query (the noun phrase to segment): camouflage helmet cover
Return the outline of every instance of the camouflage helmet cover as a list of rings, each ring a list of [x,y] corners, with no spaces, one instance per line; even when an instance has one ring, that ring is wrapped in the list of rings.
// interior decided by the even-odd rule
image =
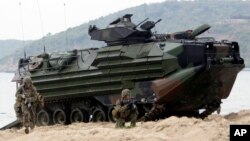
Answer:
[[[32,84],[32,82],[31,78],[26,76],[26,77],[23,78],[23,84]]]
[[[121,96],[122,96],[123,99],[124,97],[131,94],[131,91],[129,89],[126,89],[122,90]]]

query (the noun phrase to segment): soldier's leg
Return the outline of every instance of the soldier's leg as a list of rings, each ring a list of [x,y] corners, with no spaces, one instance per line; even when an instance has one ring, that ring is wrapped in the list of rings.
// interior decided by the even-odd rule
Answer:
[[[130,114],[129,119],[131,122],[131,127],[135,127],[136,125],[137,118],[137,114],[134,112]]]
[[[121,128],[125,127],[125,120],[121,118],[118,118],[116,121],[116,128]]]
[[[22,123],[25,128],[25,132],[26,134],[29,133],[30,119],[30,113],[28,108],[27,105],[23,104],[22,107],[23,116],[22,120],[23,118],[23,123]]]
[[[22,106],[21,108],[21,103],[17,101],[16,102],[14,105],[14,109],[16,114],[17,119],[22,122],[22,108],[21,110]]]
[[[34,129],[36,121],[36,107],[32,107],[30,111],[31,112],[30,115],[31,115],[30,124],[31,129]]]

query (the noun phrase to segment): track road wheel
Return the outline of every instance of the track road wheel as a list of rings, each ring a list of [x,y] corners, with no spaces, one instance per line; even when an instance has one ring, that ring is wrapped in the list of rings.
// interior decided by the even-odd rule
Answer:
[[[43,109],[44,110],[40,110],[37,115],[37,124],[41,126],[46,126],[50,124],[50,119],[51,121],[49,113],[45,110]]]
[[[102,109],[98,108],[97,108],[93,111],[92,116],[93,123],[94,122],[101,122],[106,120],[106,116],[104,111]]]
[[[66,122],[66,116],[65,112],[61,109],[56,109],[53,114],[53,120],[54,124],[65,124]]]
[[[112,112],[114,109],[114,107],[110,107],[108,111],[108,117],[109,121],[114,122],[112,123],[116,122],[116,118],[114,116],[113,118]]]
[[[73,109],[70,115],[70,121],[71,123],[76,122],[83,122],[85,118],[86,114],[85,116],[84,113],[81,109],[77,108],[76,108],[74,109]]]

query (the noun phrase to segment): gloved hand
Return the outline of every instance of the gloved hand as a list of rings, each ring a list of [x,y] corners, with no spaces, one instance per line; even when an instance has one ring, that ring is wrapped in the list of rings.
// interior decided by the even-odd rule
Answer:
[[[30,108],[31,107],[31,103],[28,103],[28,107]]]
[[[25,104],[30,103],[31,103],[31,99],[29,98],[25,98]]]
[[[16,99],[17,102],[21,102],[23,98],[22,97],[21,95],[18,95]]]
[[[20,96],[24,99],[25,99],[25,95],[23,94]]]
[[[27,98],[26,100],[25,98],[24,104],[27,104],[28,102]]]
[[[135,104],[132,104],[132,109],[131,107],[132,110],[136,110],[137,108]]]

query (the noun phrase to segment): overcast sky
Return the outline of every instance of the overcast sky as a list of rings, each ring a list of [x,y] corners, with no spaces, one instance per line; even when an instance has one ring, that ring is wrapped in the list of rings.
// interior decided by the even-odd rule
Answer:
[[[65,30],[65,27],[72,27],[76,26],[93,19],[110,14],[123,9],[131,7],[140,5],[145,3],[150,4],[148,3],[161,2],[165,0],[0,0],[0,39],[18,39],[22,40],[24,37],[24,40],[36,39],[40,38],[50,32],[53,34]],[[65,16],[66,18],[66,25],[65,22]]]

